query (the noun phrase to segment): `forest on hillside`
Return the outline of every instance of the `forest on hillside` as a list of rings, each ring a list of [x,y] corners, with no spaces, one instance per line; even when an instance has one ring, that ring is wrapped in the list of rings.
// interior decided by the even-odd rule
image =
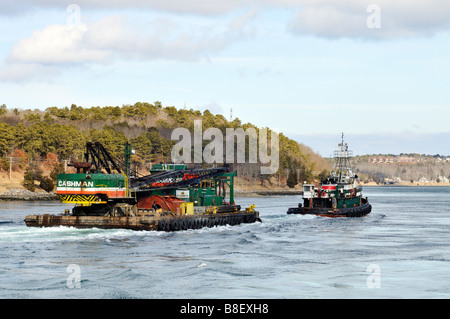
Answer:
[[[194,120],[201,120],[203,129],[218,128],[225,134],[226,128],[241,128],[245,130],[250,127],[261,129],[250,123],[243,123],[237,118],[228,121],[222,114],[213,114],[208,110],[203,111],[165,106],[161,102],[157,101],[153,103],[141,102],[119,106],[98,106],[84,107],[73,104],[69,107],[49,107],[44,110],[18,109],[10,109],[4,104],[0,106],[0,171],[9,171],[11,165],[11,170],[28,172],[36,169],[36,163],[40,163],[46,167],[46,171],[50,172],[63,162],[78,161],[83,159],[86,142],[101,142],[112,155],[118,158],[123,156],[124,144],[129,141],[135,151],[132,160],[139,172],[146,173],[151,163],[171,162],[171,150],[176,141],[170,140],[173,129],[183,127],[193,132]],[[292,188],[300,182],[317,179],[328,172],[330,164],[309,148],[279,133],[279,168],[276,174],[269,176],[261,175],[259,169],[262,164],[232,164],[239,175],[262,184],[272,184],[272,178],[279,181],[281,177]],[[248,141],[246,141],[247,153],[248,157]],[[203,147],[209,141],[203,141]]]

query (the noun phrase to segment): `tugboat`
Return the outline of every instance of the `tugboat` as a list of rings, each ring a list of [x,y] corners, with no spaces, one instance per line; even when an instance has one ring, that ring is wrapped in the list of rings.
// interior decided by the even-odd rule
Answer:
[[[344,141],[342,133],[342,141],[338,145],[338,149],[334,152],[335,164],[335,168],[325,180],[321,181],[321,185],[317,188],[312,184],[303,184],[303,204],[299,203],[298,207],[288,209],[287,214],[309,214],[327,217],[361,217],[370,213],[372,208],[367,199],[362,197],[362,187],[357,184],[357,180],[358,176],[352,172],[350,160],[352,156],[352,151],[348,150],[348,145]]]

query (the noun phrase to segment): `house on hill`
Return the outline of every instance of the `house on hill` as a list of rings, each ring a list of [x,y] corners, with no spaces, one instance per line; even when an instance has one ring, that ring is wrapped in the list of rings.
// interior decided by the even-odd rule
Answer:
[[[394,163],[394,159],[393,157],[379,156],[377,157],[369,157],[368,162],[373,164],[377,164],[381,163],[383,164],[390,163]]]
[[[419,182],[424,183],[428,183],[431,181],[429,180],[425,177],[421,177],[418,181]]]

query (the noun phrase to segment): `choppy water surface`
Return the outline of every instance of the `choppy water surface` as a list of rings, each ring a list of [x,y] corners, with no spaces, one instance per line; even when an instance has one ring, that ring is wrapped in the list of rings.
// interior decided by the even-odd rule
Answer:
[[[449,249],[450,229],[450,187],[365,187],[364,191],[373,206],[372,213],[364,218],[344,218],[336,219],[286,214],[287,207],[295,207],[300,200],[300,196],[237,198],[237,202],[243,206],[255,204],[260,213],[262,223],[218,227],[169,233],[143,231],[59,228],[27,228],[23,220],[26,215],[36,213],[59,213],[70,207],[56,202],[0,202],[0,298],[450,298],[450,253]]]

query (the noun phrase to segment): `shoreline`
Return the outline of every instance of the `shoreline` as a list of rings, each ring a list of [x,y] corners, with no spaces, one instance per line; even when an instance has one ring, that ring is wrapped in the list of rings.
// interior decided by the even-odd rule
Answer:
[[[48,193],[46,192],[32,192],[28,190],[23,189],[19,189],[10,189],[7,191],[0,193],[0,201],[44,201],[59,200],[58,196],[53,192]]]
[[[46,201],[59,200],[58,196],[53,192],[48,193],[44,192],[32,192],[27,190],[17,189],[12,189],[5,192],[0,193],[0,202],[3,201]],[[253,190],[235,190],[235,197],[247,197],[270,196],[293,195],[302,195],[302,191],[299,189],[290,190],[278,189],[270,190],[258,189]]]
[[[28,190],[15,188],[0,192],[0,201],[57,201],[59,199],[55,192],[32,192]],[[249,188],[243,189],[234,189],[234,197],[248,197],[271,196],[291,196],[302,195],[303,191],[299,188],[289,189],[278,188],[270,189],[265,189],[257,188],[253,189]],[[428,187],[450,187],[450,183],[418,183],[410,184],[412,183],[385,185],[380,185],[369,183],[371,184],[361,184],[362,187]]]

